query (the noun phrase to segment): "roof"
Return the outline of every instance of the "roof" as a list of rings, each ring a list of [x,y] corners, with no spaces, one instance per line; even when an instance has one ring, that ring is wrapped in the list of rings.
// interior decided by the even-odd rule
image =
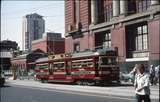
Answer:
[[[31,50],[32,51],[28,54],[36,53],[37,55],[37,53],[41,54],[45,54],[43,53],[45,52],[40,49],[35,49]]]
[[[95,52],[91,51],[84,51],[82,52],[74,53],[72,54],[72,58],[79,57],[91,56],[96,55]]]
[[[17,59],[20,58],[26,58],[28,54],[22,54],[24,55],[20,55],[16,57]]]
[[[75,53],[72,54],[72,58],[79,57],[84,57],[91,56],[104,55],[107,53],[105,52],[114,51],[116,50],[112,48],[104,48],[106,49],[101,49],[93,51],[92,50],[84,51],[79,52]]]
[[[43,62],[47,62],[48,61],[48,57],[42,57],[44,58],[40,58],[35,61],[37,63]]]

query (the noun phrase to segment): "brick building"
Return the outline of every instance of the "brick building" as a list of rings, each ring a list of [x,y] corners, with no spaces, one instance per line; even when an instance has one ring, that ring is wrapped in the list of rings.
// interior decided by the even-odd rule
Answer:
[[[28,73],[29,71],[34,69],[35,68],[35,64],[31,64],[29,63],[34,63],[37,59],[48,56],[41,50],[39,49],[35,49],[37,50],[33,50],[28,53],[17,56],[11,59],[11,65],[13,69],[14,67],[17,73],[17,74],[24,73],[22,72]]]
[[[54,33],[48,32],[43,34],[43,38],[41,39],[37,39],[39,40],[32,41],[32,50],[36,49],[40,49],[46,53],[53,53],[55,54],[64,53],[64,40],[65,42],[64,38],[61,37],[61,33]]]
[[[67,52],[82,51],[88,49],[99,49],[111,47],[118,47],[119,62],[121,68],[129,70],[133,67],[135,63],[140,63],[158,65],[160,60],[160,4],[160,0],[65,0],[65,38],[66,36],[65,43],[65,51]]]

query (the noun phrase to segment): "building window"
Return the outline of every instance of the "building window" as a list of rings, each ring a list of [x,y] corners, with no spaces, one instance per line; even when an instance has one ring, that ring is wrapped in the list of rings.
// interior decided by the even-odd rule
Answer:
[[[148,48],[149,50],[148,43],[148,27],[147,22],[143,22],[135,24],[127,26],[126,27],[126,57],[129,58],[137,58],[144,57],[148,57]]]
[[[103,46],[107,48],[111,47],[111,33],[109,32],[110,33],[106,33],[105,38],[103,45]]]
[[[76,2],[77,1],[73,0],[73,20],[75,24],[77,20],[76,19]]]
[[[136,0],[128,0],[128,14],[132,14],[136,13]]]
[[[75,43],[74,46],[74,52],[79,52],[80,50],[80,43],[78,42],[79,43]]]
[[[103,9],[104,1],[102,0],[95,0],[96,2],[97,12],[96,10],[97,14],[96,17],[97,15],[97,21],[98,19],[97,23],[101,23],[104,22],[104,7]]]
[[[38,33],[39,35],[39,29],[38,25],[39,25],[37,20],[34,20],[33,23],[34,31],[34,35],[33,39],[35,40],[39,38]]]
[[[142,12],[146,11],[149,6],[150,6],[151,0],[141,0],[139,1],[138,2],[138,6],[137,10],[138,8],[138,12]]]
[[[77,0],[73,0],[73,20],[76,25],[79,21],[79,12],[80,14],[79,9],[79,1]]]
[[[147,25],[145,25],[137,27],[137,34],[135,40],[136,38],[135,42],[136,42],[135,46],[136,44],[136,50],[139,51],[144,50],[148,50],[148,29]]]
[[[106,21],[110,21],[113,16],[113,13],[112,4],[108,5],[106,7],[106,13],[105,17]]]

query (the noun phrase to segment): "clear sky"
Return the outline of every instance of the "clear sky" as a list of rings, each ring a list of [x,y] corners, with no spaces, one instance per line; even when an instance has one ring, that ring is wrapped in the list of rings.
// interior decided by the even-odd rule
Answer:
[[[44,16],[45,22],[45,31],[52,31],[62,33],[63,37],[64,35],[64,1],[59,0],[47,1],[22,1],[18,0],[12,1],[4,0],[2,1],[1,2],[1,40],[5,40],[7,39],[12,40],[17,42],[21,49],[22,49],[22,19],[25,15],[33,13],[37,13],[43,16]]]

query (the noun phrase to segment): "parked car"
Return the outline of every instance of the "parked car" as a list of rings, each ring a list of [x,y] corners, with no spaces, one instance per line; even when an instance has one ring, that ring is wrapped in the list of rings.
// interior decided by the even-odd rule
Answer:
[[[134,75],[129,73],[120,73],[120,78],[122,81],[134,83]]]
[[[0,87],[4,86],[5,80],[4,76],[2,75],[0,75]]]

